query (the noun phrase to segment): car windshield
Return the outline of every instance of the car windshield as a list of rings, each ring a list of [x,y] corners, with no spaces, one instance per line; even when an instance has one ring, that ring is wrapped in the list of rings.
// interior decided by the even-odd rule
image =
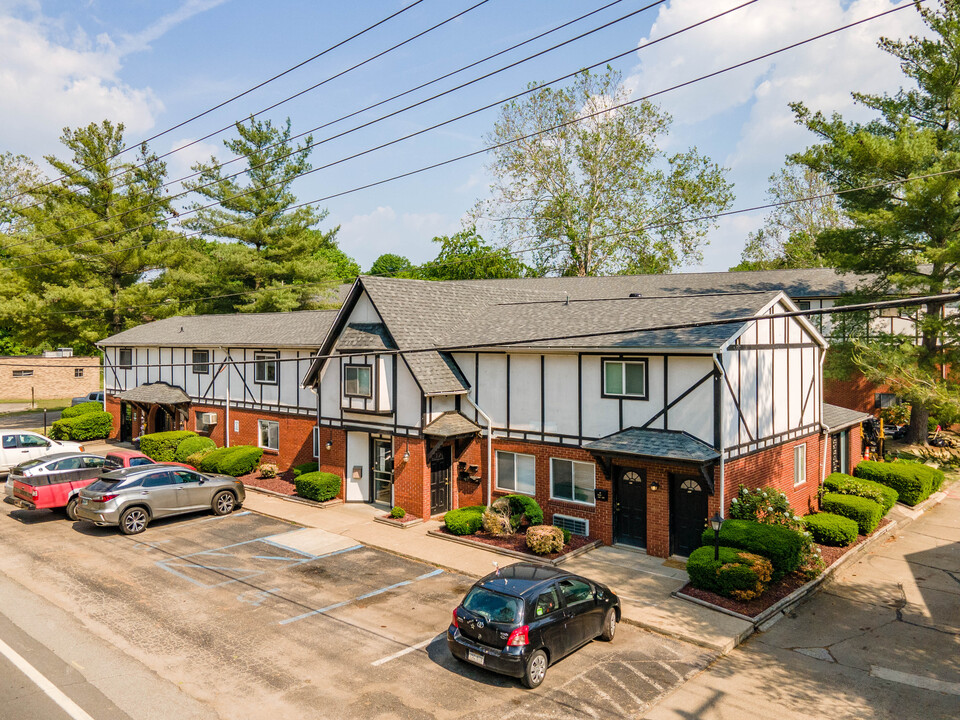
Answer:
[[[509,624],[514,623],[520,618],[521,602],[519,598],[504,595],[479,587],[474,587],[468,594],[462,604],[463,608],[482,617],[490,622]]]

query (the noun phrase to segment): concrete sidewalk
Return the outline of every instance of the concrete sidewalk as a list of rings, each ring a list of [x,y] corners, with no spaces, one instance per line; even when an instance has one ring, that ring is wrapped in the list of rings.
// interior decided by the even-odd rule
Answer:
[[[754,630],[751,623],[671,597],[670,593],[684,585],[688,578],[683,570],[665,565],[663,559],[650,557],[643,553],[617,547],[602,547],[566,562],[562,567],[609,585],[622,599],[623,621],[722,653],[727,653]],[[408,528],[400,528],[372,521],[384,511],[365,504],[343,504],[320,508],[249,489],[244,507],[254,512],[343,535],[365,545],[474,577],[480,577],[494,570],[494,561],[505,567],[517,559],[496,552],[452,543],[426,534],[441,527],[440,521],[430,521]]]

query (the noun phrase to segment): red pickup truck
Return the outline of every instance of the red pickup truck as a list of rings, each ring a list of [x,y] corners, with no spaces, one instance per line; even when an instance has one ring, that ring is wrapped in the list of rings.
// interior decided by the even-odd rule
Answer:
[[[80,490],[98,479],[103,471],[125,467],[132,467],[157,463],[142,453],[130,450],[118,450],[102,456],[85,453],[57,453],[25,462],[10,470],[10,478],[13,482],[13,499],[16,504],[27,509],[50,509],[63,508],[69,519],[76,520],[76,506]],[[194,470],[192,466],[179,463],[159,463],[166,465],[178,465]]]

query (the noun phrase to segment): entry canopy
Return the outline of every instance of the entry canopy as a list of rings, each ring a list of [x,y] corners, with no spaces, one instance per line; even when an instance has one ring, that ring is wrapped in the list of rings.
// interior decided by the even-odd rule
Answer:
[[[182,388],[159,382],[139,386],[120,394],[120,400],[142,404],[156,404],[167,405],[188,404],[192,401]]]
[[[474,434],[480,431],[480,427],[458,412],[447,412],[437,418],[430,423],[423,429],[423,433],[430,436],[444,438],[449,438]]]
[[[701,464],[714,462],[720,458],[720,453],[710,446],[686,432],[641,428],[630,428],[583,445],[584,449],[599,454],[612,454]]]

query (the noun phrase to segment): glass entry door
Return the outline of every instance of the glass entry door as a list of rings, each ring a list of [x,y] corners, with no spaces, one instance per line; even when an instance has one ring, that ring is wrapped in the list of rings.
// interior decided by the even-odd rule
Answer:
[[[392,448],[392,439],[372,438],[372,476],[373,490],[372,494],[374,503],[392,506],[393,465]]]

